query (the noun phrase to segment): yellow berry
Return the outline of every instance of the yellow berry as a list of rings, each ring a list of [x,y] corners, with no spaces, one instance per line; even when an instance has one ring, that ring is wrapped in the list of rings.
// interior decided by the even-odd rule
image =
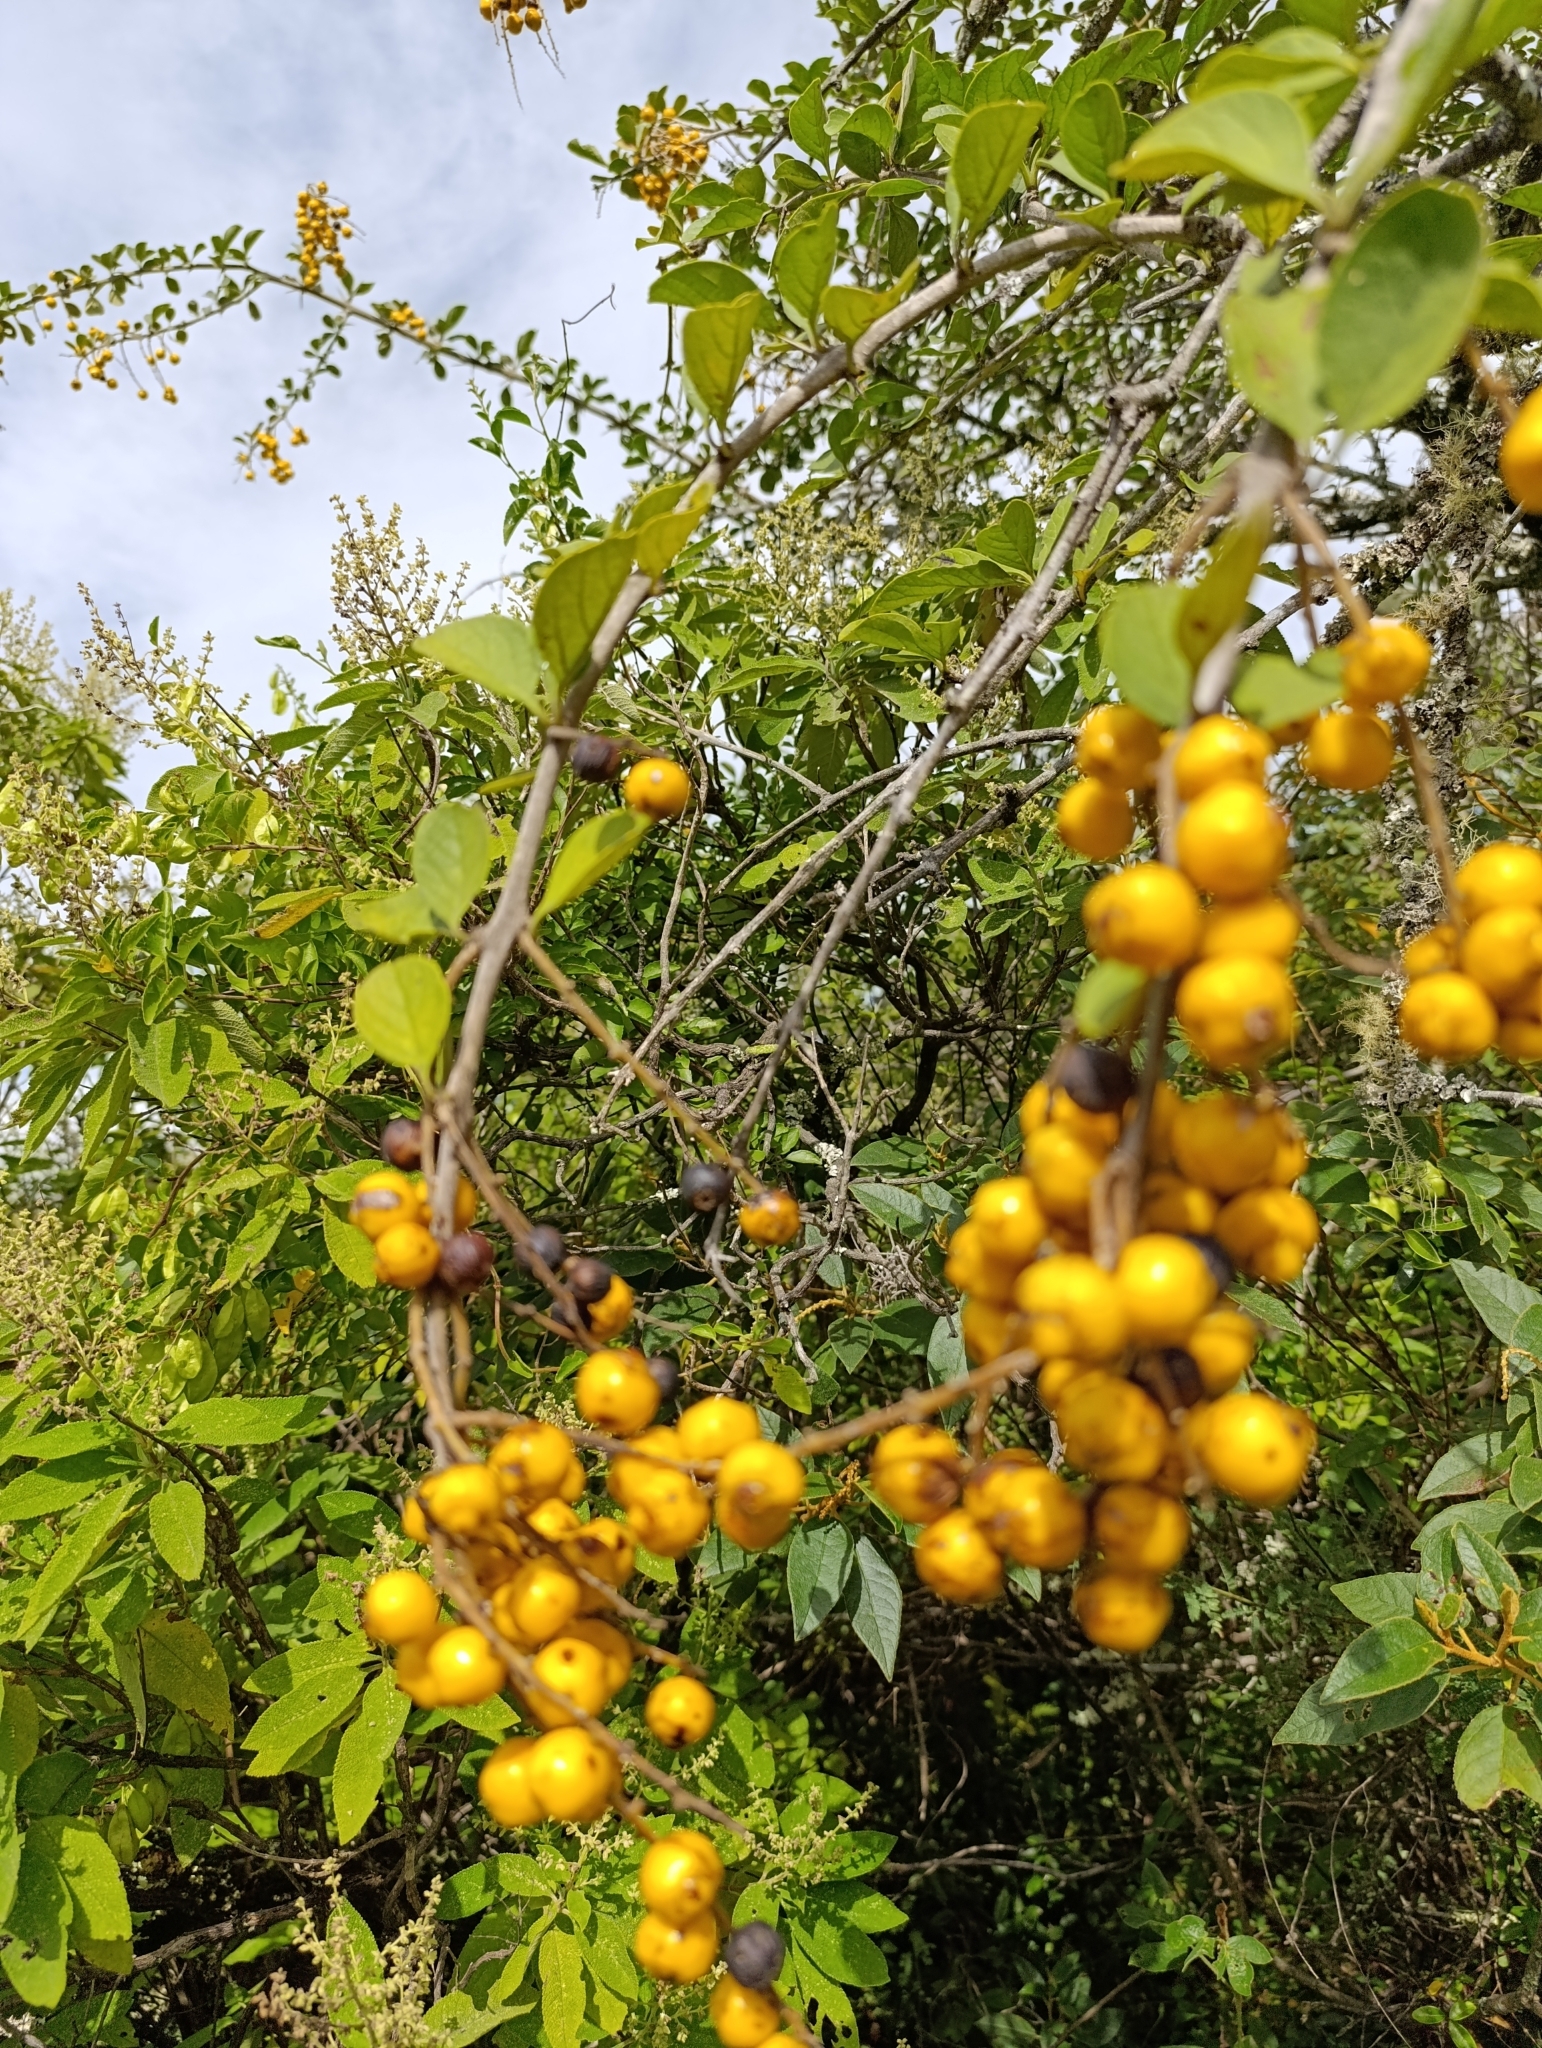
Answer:
[[[493,1595],[492,1616],[501,1633],[523,1648],[534,1648],[560,1634],[579,1612],[581,1603],[581,1586],[564,1564],[549,1556],[539,1556],[523,1564]]]
[[[972,1473],[965,1489],[964,1505],[994,1549],[1021,1564],[1047,1570],[1061,1570],[1081,1554],[1086,1534],[1086,1512],[1079,1498],[1063,1480],[1035,1459],[1008,1453],[989,1460]]]
[[[1182,1102],[1173,1121],[1173,1150],[1179,1170],[1189,1180],[1224,1197],[1265,1179],[1278,1146],[1278,1130],[1270,1112],[1257,1110],[1248,1098],[1219,1090]]]
[[[724,1457],[717,1476],[717,1513],[719,1522],[732,1539],[745,1548],[762,1549],[781,1539],[793,1509],[803,1497],[807,1477],[802,1462],[783,1446],[762,1440],[737,1446]]]
[[[1395,760],[1395,745],[1391,729],[1383,720],[1366,711],[1348,710],[1323,713],[1313,724],[1302,755],[1302,765],[1307,775],[1324,787],[1361,793],[1385,782]]]
[[[599,1652],[604,1664],[608,1696],[613,1696],[629,1681],[635,1656],[635,1644],[623,1632],[611,1624],[591,1616],[581,1616],[566,1626],[564,1636],[589,1644]]]
[[[630,1480],[626,1505],[629,1525],[638,1543],[658,1555],[676,1559],[685,1555],[704,1535],[712,1517],[707,1497],[689,1475],[655,1465]]]
[[[1214,1233],[1235,1265],[1254,1276],[1284,1285],[1297,1278],[1318,1238],[1319,1226],[1315,1211],[1304,1197],[1283,1187],[1268,1186],[1249,1189],[1225,1205],[1218,1216]]]
[[[603,1341],[608,1341],[621,1333],[632,1318],[635,1300],[632,1288],[620,1275],[612,1274],[605,1296],[586,1307],[586,1313],[590,1331]]]
[[[656,1738],[668,1748],[677,1749],[702,1741],[711,1731],[716,1715],[715,1701],[707,1686],[687,1674],[676,1674],[663,1679],[650,1690],[645,1704],[644,1715],[647,1725]]]
[[[1403,949],[1402,960],[1403,970],[1411,981],[1430,974],[1455,970],[1459,963],[1459,938],[1454,926],[1443,922],[1416,938]]]
[[[1019,1108],[1019,1125],[1025,1145],[1033,1132],[1048,1125],[1064,1128],[1092,1149],[1107,1151],[1119,1140],[1122,1126],[1120,1114],[1116,1110],[1088,1111],[1077,1104],[1062,1086],[1051,1091],[1046,1081],[1040,1079],[1025,1095]]]
[[[1175,1007],[1179,1022],[1198,1055],[1213,1069],[1255,1068],[1289,1044],[1296,1021],[1296,1002],[1290,977],[1279,961],[1248,954],[1228,954],[1199,962],[1185,974],[1178,988]]]
[[[1018,1269],[1017,1263],[992,1257],[985,1249],[980,1225],[967,1219],[950,1238],[944,1272],[947,1282],[959,1291],[1003,1307],[1011,1305]]]
[[[583,1570],[607,1585],[619,1588],[631,1577],[634,1566],[633,1544],[623,1524],[607,1516],[597,1516],[579,1527],[562,1542],[563,1557],[572,1568]],[[601,1597],[581,1587],[582,1611],[605,1606]]]
[[[1027,1342],[1041,1356],[1071,1356],[1101,1359],[1121,1354],[1128,1339],[1127,1319],[1114,1278],[1089,1257],[1061,1253],[1038,1261],[1024,1270],[1017,1283],[1016,1303],[1028,1319]]]
[[[751,1403],[726,1396],[709,1396],[690,1405],[684,1410],[675,1426],[683,1461],[693,1463],[708,1463],[720,1459],[740,1445],[758,1441],[761,1434],[756,1410]]]
[[[723,1866],[716,1848],[704,1834],[679,1827],[649,1844],[638,1873],[639,1893],[647,1910],[672,1927],[687,1927],[712,1909],[723,1880]]]
[[[521,1417],[517,1425],[504,1434],[489,1455],[488,1462],[506,1493],[526,1509],[561,1492],[574,1457],[567,1436],[553,1425]]]
[[[1500,1025],[1494,1003],[1477,982],[1463,973],[1435,972],[1412,981],[1402,1000],[1398,1020],[1400,1035],[1412,1049],[1427,1058],[1457,1063],[1475,1059],[1494,1042]]]
[[[593,1353],[584,1361],[575,1384],[575,1399],[580,1415],[596,1429],[613,1436],[630,1437],[645,1428],[653,1419],[662,1397],[640,1351],[607,1349]]]
[[[963,1462],[954,1439],[947,1432],[932,1425],[902,1425],[881,1437],[872,1454],[871,1473],[873,1488],[881,1500],[905,1522],[929,1524],[957,1505],[963,1474]]]
[[[427,1657],[428,1676],[442,1705],[478,1705],[494,1697],[507,1681],[507,1673],[502,1661],[478,1629],[469,1625],[457,1625],[442,1632],[433,1642]]]
[[[1534,847],[1513,842],[1495,841],[1479,849],[1458,870],[1456,880],[1462,909],[1469,920],[1476,920],[1486,911],[1514,903],[1542,907],[1542,854]]]
[[[1064,1394],[1057,1417],[1070,1463],[1102,1482],[1149,1479],[1157,1472],[1168,1452],[1171,1436],[1169,1425],[1155,1402],[1134,1383],[1110,1373],[1090,1372],[1074,1380]]]
[[[466,1461],[431,1474],[420,1483],[419,1493],[430,1521],[451,1536],[472,1537],[503,1520],[503,1492],[496,1473],[489,1465]]]
[[[403,1506],[401,1517],[403,1531],[410,1541],[422,1545],[429,1543],[429,1528],[420,1503],[415,1496],[409,1496]]]
[[[1172,1614],[1172,1598],[1157,1577],[1144,1573],[1102,1568],[1081,1575],[1072,1595],[1073,1612],[1084,1633],[1095,1645],[1133,1655],[1150,1647],[1162,1634]]]
[[[754,1243],[770,1247],[778,1247],[792,1242],[801,1228],[801,1216],[797,1200],[785,1190],[765,1189],[745,1202],[739,1210],[739,1222],[744,1235]]]
[[[439,1635],[447,1633],[448,1629],[440,1629],[434,1636],[399,1646],[392,1668],[392,1674],[397,1685],[419,1707],[433,1707],[443,1704],[430,1670],[430,1654]]]
[[[715,2031],[724,2048],[764,2048],[781,2029],[780,2001],[770,1993],[745,1986],[726,1973],[715,1986],[709,2005],[709,2014]]]
[[[1137,1228],[1142,1232],[1165,1232],[1183,1236],[1203,1235],[1211,1233],[1220,1205],[1215,1195],[1208,1190],[1183,1179],[1180,1174],[1158,1168],[1144,1178]]]
[[[554,1729],[571,1725],[576,1713],[593,1717],[601,1712],[611,1696],[609,1663],[601,1648],[578,1637],[563,1635],[544,1645],[531,1663],[535,1677],[561,1697],[556,1700],[532,1687],[521,1695],[525,1713],[543,1729]]]
[[[1542,1059],[1542,1023],[1525,1018],[1507,1016],[1501,1019],[1496,1043],[1505,1058],[1517,1064],[1532,1064]]]
[[[1296,910],[1279,895],[1267,895],[1258,898],[1214,905],[1205,913],[1199,951],[1202,959],[1232,953],[1250,953],[1287,962],[1299,938],[1302,923]]]
[[[961,1306],[960,1320],[961,1332],[967,1356],[976,1365],[990,1364],[1007,1352],[1024,1348],[1026,1344],[1026,1319],[1014,1309],[1001,1307],[989,1301],[966,1298]]]
[[[1381,703],[1402,701],[1420,691],[1428,673],[1432,649],[1423,635],[1402,620],[1374,618],[1341,643],[1343,696],[1356,711],[1366,711]]]
[[[1264,893],[1282,874],[1288,862],[1288,825],[1261,788],[1249,782],[1228,781],[1210,788],[1188,805],[1179,821],[1176,838],[1178,862],[1183,873],[1194,886],[1226,902],[1252,898]]]
[[[1231,716],[1217,714],[1200,718],[1178,742],[1174,769],[1178,798],[1186,804],[1219,783],[1241,780],[1262,786],[1272,745],[1269,735],[1260,728]]]
[[[1130,866],[1097,882],[1084,899],[1080,910],[1090,946],[1100,958],[1120,960],[1155,973],[1168,973],[1191,959],[1199,948],[1202,925],[1201,905],[1193,887],[1177,870],[1156,861]]]
[[[547,1818],[546,1810],[535,1792],[530,1775],[530,1760],[537,1743],[533,1737],[516,1737],[503,1742],[488,1757],[478,1776],[478,1792],[484,1806],[494,1821],[504,1828],[521,1828],[535,1825]]]
[[[1257,1330],[1251,1320],[1239,1310],[1222,1304],[1200,1318],[1188,1334],[1184,1347],[1194,1361],[1206,1394],[1213,1398],[1229,1391],[1239,1382],[1252,1360],[1257,1345]]]
[[[399,1223],[390,1228],[375,1240],[374,1266],[376,1277],[381,1283],[407,1289],[425,1287],[437,1271],[439,1260],[439,1246],[429,1230],[420,1223]]]
[[[636,762],[628,772],[622,784],[623,801],[630,807],[656,820],[672,819],[681,815],[690,800],[691,784],[689,776],[675,761],[649,757]]]
[[[1513,904],[1486,911],[1471,924],[1459,943],[1460,970],[1477,982],[1496,1003],[1503,1005],[1521,996],[1542,969],[1542,910],[1527,904]]]
[[[1057,1414],[1066,1391],[1074,1380],[1089,1371],[1100,1369],[1080,1359],[1066,1358],[1050,1358],[1040,1366],[1035,1383],[1038,1396],[1043,1406],[1052,1414]]]
[[[1214,1276],[1202,1252],[1185,1237],[1153,1232],[1132,1238],[1120,1254],[1114,1275],[1133,1344],[1165,1347],[1181,1343],[1193,1323],[1212,1306],[1217,1289]]]
[[[1273,1115],[1276,1137],[1276,1149],[1267,1178],[1272,1186],[1291,1187],[1308,1168],[1309,1154],[1304,1135],[1285,1111],[1277,1109]]]
[[[1499,456],[1500,473],[1510,497],[1524,512],[1542,511],[1542,392],[1534,391],[1522,404],[1502,439]]]
[[[712,1965],[718,1953],[718,1933],[716,1919],[711,1911],[705,1911],[679,1928],[653,1912],[645,1914],[633,1936],[633,1953],[644,1970],[657,1980],[681,1984],[697,1981]]]
[[[1059,800],[1056,810],[1056,829],[1061,840],[1070,850],[1098,862],[1113,860],[1129,845],[1134,833],[1134,816],[1128,795],[1122,789],[1091,777],[1073,782]]]
[[[624,1507],[629,1505],[634,1488],[654,1473],[668,1470],[671,1463],[678,1465],[687,1462],[676,1431],[671,1427],[656,1424],[630,1441],[628,1452],[614,1457],[609,1467],[607,1488],[613,1498]]]
[[[1075,762],[1080,775],[1099,779],[1121,790],[1151,787],[1161,748],[1161,728],[1147,716],[1129,705],[1105,704],[1090,710],[1079,727],[1075,747]]]
[[[1031,1180],[1025,1176],[1004,1176],[982,1183],[970,1200],[968,1216],[983,1256],[1004,1266],[1019,1268],[1035,1256],[1045,1233],[1045,1217]]]
[[[357,1184],[349,1208],[349,1221],[374,1242],[399,1224],[422,1221],[417,1195],[408,1176],[391,1168],[369,1173]]]
[[[1316,1428],[1303,1412],[1262,1393],[1238,1393],[1213,1403],[1194,1438],[1202,1465],[1216,1485],[1254,1507],[1280,1506],[1297,1492],[1316,1446]]]
[[[981,1604],[995,1598],[1003,1588],[1003,1570],[1001,1559],[968,1511],[956,1508],[929,1525],[918,1540],[914,1555],[918,1575],[938,1596],[958,1604]]]
[[[439,1595],[415,1570],[395,1570],[377,1577],[366,1590],[361,1605],[364,1630],[375,1641],[397,1647],[432,1635],[439,1622]]]
[[[1092,1149],[1061,1126],[1049,1125],[1032,1134],[1025,1149],[1024,1165],[1039,1207],[1048,1218],[1081,1226],[1088,1219],[1092,1187],[1107,1156]]]
[[[1108,1564],[1124,1570],[1163,1575],[1178,1564],[1188,1548],[1191,1532],[1189,1513],[1181,1502],[1143,1486],[1120,1482],[1100,1492],[1092,1512],[1092,1540]]]
[[[619,1790],[619,1775],[612,1751],[586,1730],[575,1726],[556,1729],[536,1740],[529,1755],[528,1771],[532,1791],[550,1817],[576,1822],[592,1821],[604,1813]]]

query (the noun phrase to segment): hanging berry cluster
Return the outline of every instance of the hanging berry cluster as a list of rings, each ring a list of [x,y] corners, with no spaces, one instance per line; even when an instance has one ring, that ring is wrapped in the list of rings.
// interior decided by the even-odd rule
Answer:
[[[662,216],[678,188],[693,183],[706,165],[710,149],[699,128],[686,125],[679,117],[686,103],[682,98],[672,108],[646,104],[636,111],[634,136],[628,138],[632,155],[630,176],[623,182],[623,190],[643,201],[651,211]]]
[[[346,269],[340,243],[352,237],[348,205],[330,203],[326,181],[319,181],[299,192],[296,202],[296,220],[298,247],[294,255],[302,286],[313,290],[320,285],[323,268],[329,268],[341,279]]]

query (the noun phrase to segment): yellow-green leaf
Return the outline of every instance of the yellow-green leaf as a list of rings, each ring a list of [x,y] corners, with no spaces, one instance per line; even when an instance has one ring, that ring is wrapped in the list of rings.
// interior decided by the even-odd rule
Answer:
[[[493,613],[471,618],[453,620],[415,641],[413,652],[475,682],[499,698],[539,711],[548,708],[549,698],[535,636],[524,622]]]
[[[687,384],[698,407],[721,429],[739,391],[763,297],[757,290],[724,303],[699,306],[687,314],[682,325],[682,351]]]
[[[363,1232],[333,1212],[331,1208],[323,1206],[321,1213],[324,1241],[333,1263],[351,1283],[362,1288],[373,1288],[376,1284],[373,1246]]]
[[[595,637],[624,585],[633,561],[633,544],[628,537],[614,536],[575,548],[558,559],[538,589],[533,608],[534,631],[541,650],[562,688],[577,678],[588,665]]]
[[[255,936],[262,939],[271,939],[282,935],[343,893],[339,887],[326,887],[302,892],[286,901],[274,899],[281,905],[255,927]],[[265,910],[274,908],[270,902],[260,907]]]
[[[429,811],[418,827],[412,843],[411,862],[416,884],[432,910],[453,929],[485,885],[492,864],[493,844],[485,815],[478,806],[446,802]]]
[[[212,1642],[201,1626],[189,1620],[174,1620],[159,1614],[150,1616],[139,1630],[146,1688],[184,1713],[189,1713],[221,1735],[233,1730],[228,1678]]]
[[[778,244],[773,259],[773,275],[785,309],[806,327],[813,328],[823,294],[830,281],[837,249],[839,213],[832,204],[814,212],[805,212]]]
[[[1484,329],[1542,337],[1542,290],[1535,279],[1520,269],[1506,264],[1492,263],[1485,266],[1480,297],[1471,324]]]
[[[380,1795],[382,1772],[404,1728],[411,1704],[390,1673],[382,1671],[373,1679],[362,1695],[357,1716],[345,1729],[339,1743],[332,1781],[332,1797],[340,1844],[352,1840],[366,1824]]]
[[[1238,90],[1181,106],[1141,134],[1121,161],[1110,165],[1112,173],[1153,182],[1176,176],[1202,176],[1218,172],[1245,185],[1310,199],[1317,190],[1310,159],[1310,137],[1302,116],[1291,100],[1264,90]]]
[[[422,955],[408,955],[376,967],[355,990],[352,1021],[361,1037],[379,1057],[409,1070],[426,1071],[431,1065],[449,1027],[452,1009],[450,990],[438,964]]]
[[[190,1481],[180,1480],[168,1483],[149,1503],[149,1521],[152,1540],[163,1559],[178,1577],[190,1581],[199,1579],[204,1567],[206,1535],[206,1512],[204,1500],[199,1488]]]
[[[627,858],[650,829],[653,820],[645,814],[627,808],[605,812],[586,821],[565,839],[554,864],[548,885],[531,919],[536,924],[585,893],[591,886]]]
[[[1225,306],[1222,323],[1232,378],[1257,411],[1300,442],[1310,442],[1322,428],[1328,414],[1321,398],[1317,339],[1326,300],[1326,286],[1278,292],[1272,297],[1256,291],[1238,291]]]
[[[949,217],[955,226],[976,232],[986,224],[1020,172],[1030,143],[1043,117],[1043,103],[1035,101],[1002,100],[979,105],[967,114],[959,127],[947,175],[946,202]]]

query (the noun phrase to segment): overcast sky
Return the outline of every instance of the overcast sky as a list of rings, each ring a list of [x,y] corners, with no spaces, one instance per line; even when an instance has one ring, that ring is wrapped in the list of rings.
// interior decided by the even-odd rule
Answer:
[[[552,0],[561,69],[519,38],[516,86],[474,0],[147,0],[87,9],[14,0],[0,10],[0,274],[19,284],[124,240],[189,242],[235,223],[264,227],[271,261],[291,247],[295,192],[319,178],[354,209],[359,273],[429,316],[464,301],[471,330],[510,342],[529,326],[558,351],[562,327],[617,288],[574,338],[581,359],[636,395],[650,395],[664,344],[663,311],[645,305],[654,258],[632,247],[648,218],[640,206],[613,198],[597,217],[587,166],[566,151],[571,136],[606,144],[617,105],[664,83],[714,103],[828,46],[812,0],[594,0],[571,18]],[[0,409],[0,582],[36,599],[71,655],[82,640],[81,582],[140,627],[157,614],[189,641],[212,629],[222,693],[250,692],[265,715],[271,655],[254,636],[288,631],[310,641],[326,626],[332,494],[402,504],[407,532],[424,536],[441,565],[496,573],[506,489],[498,466],[466,444],[473,427],[462,380],[440,384],[402,355],[385,364],[356,344],[344,377],[302,415],[311,438],[287,487],[239,481],[230,444],[299,353],[310,327],[296,305],[275,303],[260,325],[242,316],[194,334],[176,373],[177,406],[90,386],[76,394],[58,350],[8,348]],[[614,496],[618,469],[608,461],[596,496]]]

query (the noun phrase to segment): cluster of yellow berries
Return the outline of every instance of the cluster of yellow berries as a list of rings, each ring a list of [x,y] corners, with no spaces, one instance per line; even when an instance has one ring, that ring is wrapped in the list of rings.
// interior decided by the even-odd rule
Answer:
[[[1517,1064],[1542,1060],[1542,851],[1521,843],[1495,842],[1478,849],[1456,873],[1457,897],[1463,924],[1443,923],[1410,942],[1401,956],[1410,983],[1399,1010],[1399,1029],[1404,1040],[1422,1056],[1455,1063],[1475,1059],[1493,1045]]]
[[[422,343],[428,339],[428,327],[426,321],[409,305],[404,303],[389,309],[387,316],[391,324],[415,342]]]
[[[296,260],[302,285],[310,290],[320,285],[323,267],[330,267],[340,278],[346,270],[339,242],[352,237],[353,231],[348,222],[349,206],[330,203],[326,181],[319,181],[298,193],[296,203],[296,224],[299,243]]]
[[[638,197],[656,214],[664,214],[678,185],[692,183],[708,162],[709,148],[699,129],[686,127],[682,122],[650,105],[644,105],[638,112],[639,135],[633,147],[631,178]]]
[[[423,1288],[441,1274],[448,1285],[462,1290],[486,1280],[493,1250],[487,1238],[472,1229],[479,1207],[475,1189],[464,1179],[459,1180],[455,1200],[455,1234],[442,1248],[431,1230],[431,1196],[420,1175],[392,1166],[365,1175],[357,1184],[349,1207],[349,1221],[373,1243],[376,1278],[385,1284],[406,1289]],[[420,1143],[417,1124],[397,1119],[387,1126],[383,1141],[388,1156],[416,1165]]]

